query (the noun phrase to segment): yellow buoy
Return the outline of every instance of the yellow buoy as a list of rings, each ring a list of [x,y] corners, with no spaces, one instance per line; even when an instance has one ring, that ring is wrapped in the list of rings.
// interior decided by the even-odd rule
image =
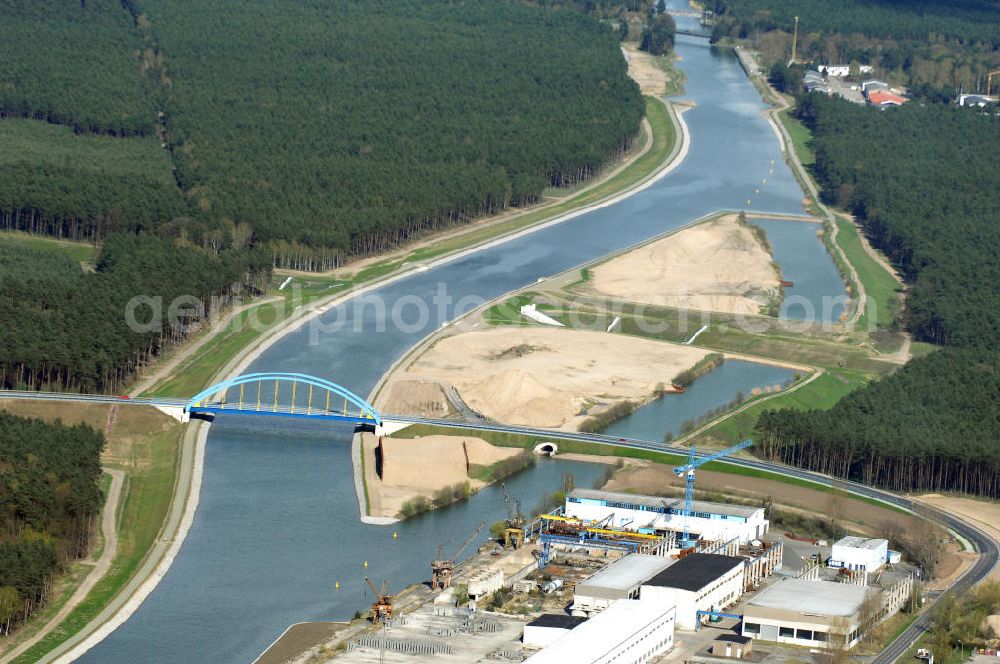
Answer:
[[[340,585],[338,580],[336,583],[335,581],[335,589],[339,589]]]
[[[368,562],[366,559],[363,563],[363,567],[366,568],[368,567]]]
[[[394,540],[398,538],[398,534],[395,530],[393,533],[393,538]]]

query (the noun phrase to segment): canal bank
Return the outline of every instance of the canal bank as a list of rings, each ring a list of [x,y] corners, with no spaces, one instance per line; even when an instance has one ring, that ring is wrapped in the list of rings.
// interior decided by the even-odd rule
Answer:
[[[349,434],[325,431],[318,446],[306,432],[276,425],[267,431],[242,429],[237,423],[221,422],[212,428],[206,458],[202,503],[181,553],[161,584],[130,620],[84,659],[91,661],[142,659],[149,661],[203,660],[244,661],[255,656],[295,619],[340,617],[358,608],[356,598],[350,601],[331,593],[329,579],[360,569],[346,549],[352,546],[377,547],[379,527],[360,527],[355,518],[357,507],[349,466]],[[760,102],[730,55],[713,53],[703,41],[678,40],[688,78],[688,92],[697,106],[684,117],[691,129],[691,152],[679,168],[638,194],[571,220],[448,262],[373,291],[389,310],[405,296],[431,300],[440,284],[446,284],[456,299],[472,294],[488,299],[570,266],[656,234],[720,206],[736,209],[777,152],[773,135],[759,116]],[[339,313],[351,324],[313,338],[301,327],[268,349],[254,365],[254,369],[280,368],[324,375],[363,392],[375,383],[390,363],[431,330],[460,312],[452,305],[415,332],[380,328],[378,312],[372,307]],[[790,173],[778,173],[756,202],[764,211],[801,215],[801,193]],[[405,583],[425,573],[383,545],[379,572]],[[414,522],[429,546],[442,533],[425,518]],[[303,474],[312,478],[322,472],[322,481],[303,482]],[[244,584],[253,584],[253,594],[243,591]],[[448,520],[447,527],[468,527]]]

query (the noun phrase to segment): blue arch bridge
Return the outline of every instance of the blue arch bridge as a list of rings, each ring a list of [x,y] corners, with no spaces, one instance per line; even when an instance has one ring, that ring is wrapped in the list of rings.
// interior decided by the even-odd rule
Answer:
[[[383,424],[382,416],[368,401],[349,390],[331,381],[301,373],[269,372],[246,374],[215,384],[192,397],[183,404],[183,412],[186,417],[209,419],[220,413],[225,413],[294,418],[305,418],[353,423],[360,428],[380,429]]]

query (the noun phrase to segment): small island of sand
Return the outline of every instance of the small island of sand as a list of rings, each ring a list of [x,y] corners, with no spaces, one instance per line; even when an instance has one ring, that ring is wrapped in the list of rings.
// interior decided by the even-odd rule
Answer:
[[[669,307],[739,314],[758,314],[780,294],[780,277],[768,249],[748,224],[740,222],[737,215],[731,214],[684,230],[621,255],[593,268],[587,288],[597,294],[633,302]]]

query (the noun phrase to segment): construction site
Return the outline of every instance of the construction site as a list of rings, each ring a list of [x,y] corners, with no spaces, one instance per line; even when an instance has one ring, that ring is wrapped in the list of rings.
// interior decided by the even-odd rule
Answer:
[[[505,519],[491,529],[493,537],[463,559],[486,525],[480,522],[459,545],[450,549],[442,545],[428,565],[427,582],[392,593],[390,580],[364,579],[374,598],[364,618],[342,625],[332,637],[300,649],[299,656],[288,658],[280,642],[258,660],[262,664],[325,662],[441,661],[582,662],[747,659],[761,661],[789,646],[827,647],[836,642],[847,648],[856,645],[865,632],[902,609],[913,596],[914,576],[887,541],[848,537],[786,569],[785,534],[773,536],[763,508],[693,500],[696,468],[747,446],[748,441],[714,454],[691,456],[673,472],[686,480],[684,500],[582,489],[569,490],[562,505],[534,518],[522,513],[519,499],[502,490]]]

